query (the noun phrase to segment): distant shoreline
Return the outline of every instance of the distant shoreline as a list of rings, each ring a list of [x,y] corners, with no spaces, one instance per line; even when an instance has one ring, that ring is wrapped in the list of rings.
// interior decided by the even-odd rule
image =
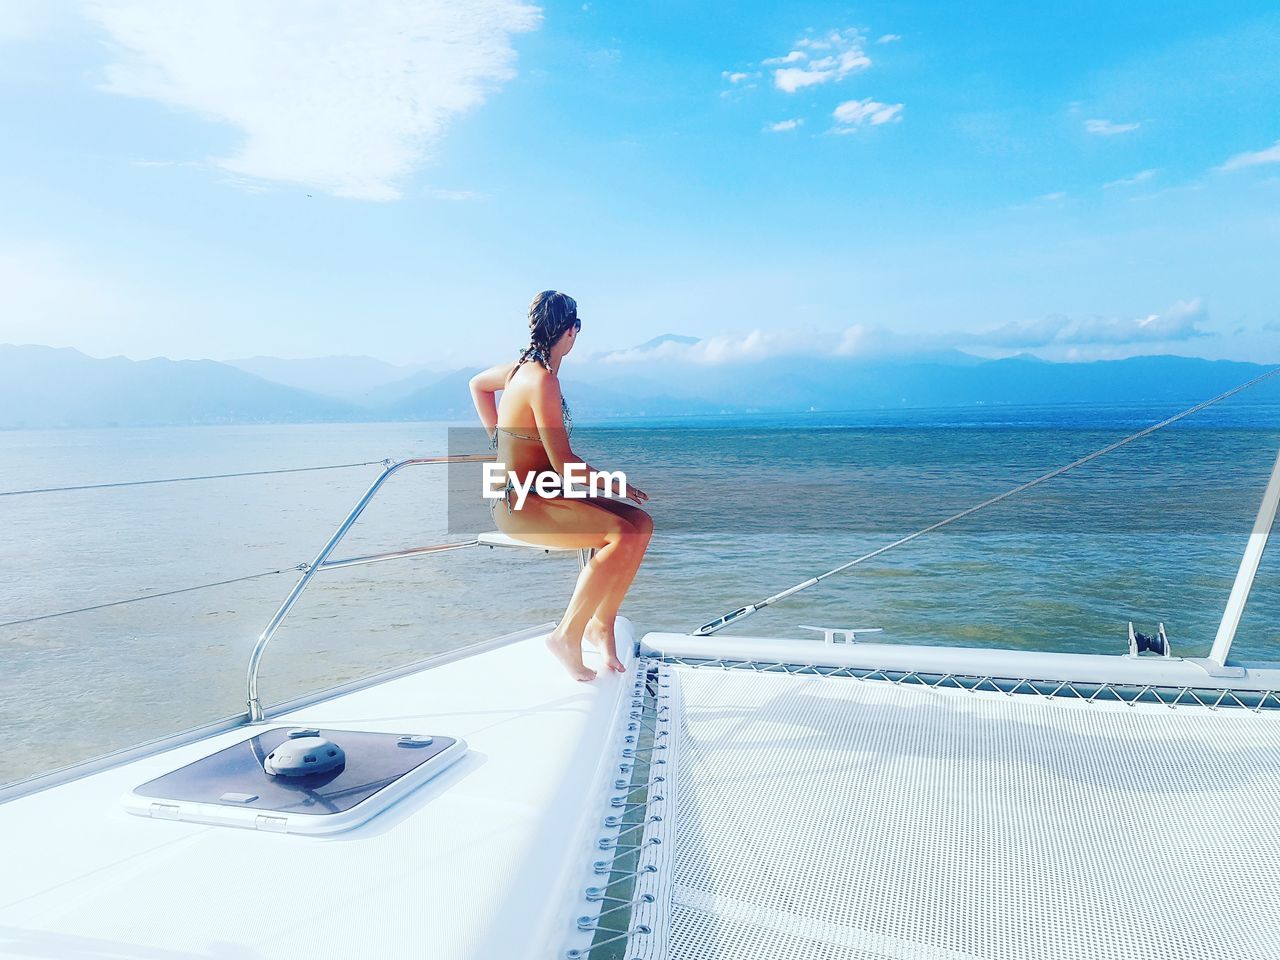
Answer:
[[[1203,398],[1189,397],[1182,400],[1140,401],[1072,401],[1038,404],[989,402],[965,405],[815,410],[596,416],[577,416],[576,424],[585,428],[622,428],[657,429],[674,427],[780,429],[801,425],[817,429],[900,427],[977,429],[1005,427],[1047,428],[1056,426],[1078,428],[1118,428],[1163,417]],[[0,426],[0,434],[22,433],[203,428],[262,428],[418,424],[449,429],[475,428],[475,420],[456,418],[371,418],[230,420],[195,422],[164,421],[81,425]],[[1184,422],[1184,426],[1280,428],[1280,401],[1241,398],[1235,405],[1213,408]]]

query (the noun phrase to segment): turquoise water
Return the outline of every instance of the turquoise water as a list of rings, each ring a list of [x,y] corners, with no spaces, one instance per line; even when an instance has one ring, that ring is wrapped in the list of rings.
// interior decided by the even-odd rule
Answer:
[[[254,639],[292,584],[291,565],[310,559],[378,470],[366,467],[333,471],[0,498],[0,622],[281,568],[287,572],[243,583],[1,629],[0,725],[19,741],[0,763],[0,782],[243,710],[243,671]],[[883,640],[1122,653],[1129,619],[1148,631],[1163,620],[1177,654],[1202,655],[1209,646],[1280,440],[1280,419],[1272,407],[1225,410],[1163,432],[757,614],[736,632],[801,637],[797,623],[883,627]],[[624,612],[645,629],[684,630],[780,589],[1081,455],[1173,411],[1141,408],[1055,408],[582,425],[574,444],[596,466],[621,467],[650,495],[659,533]],[[498,551],[465,551],[321,574],[265,658],[261,683],[271,701],[557,617],[573,584],[575,563]],[[0,432],[0,490],[428,455],[447,449],[447,424],[393,423]],[[339,550],[345,556],[456,538],[446,527],[447,479],[441,468],[423,467],[396,476]],[[1265,558],[1236,645],[1239,658],[1280,660],[1280,566],[1275,549]]]

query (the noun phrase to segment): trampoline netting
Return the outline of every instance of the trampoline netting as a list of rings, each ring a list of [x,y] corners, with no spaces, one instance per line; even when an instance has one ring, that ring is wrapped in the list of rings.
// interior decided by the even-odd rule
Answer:
[[[665,665],[673,693],[670,771],[677,815],[665,832],[671,861],[660,937],[635,939],[624,956],[667,956],[674,960],[903,958],[1255,958],[1280,956],[1280,914],[1273,910],[1280,852],[1280,718],[1269,712],[1052,700],[1042,697],[920,688],[876,681]]]

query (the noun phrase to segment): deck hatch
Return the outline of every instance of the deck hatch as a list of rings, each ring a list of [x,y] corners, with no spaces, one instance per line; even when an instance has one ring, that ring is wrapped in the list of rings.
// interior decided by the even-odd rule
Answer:
[[[337,768],[312,775],[284,777],[267,774],[263,763],[297,728],[280,726],[267,730],[142,784],[125,799],[130,811],[149,816],[157,806],[164,805],[166,818],[261,828],[262,818],[283,818],[285,832],[330,833],[351,828],[363,822],[451,764],[465,751],[465,743],[454,738],[416,734],[320,729],[317,735],[342,746],[346,761]]]

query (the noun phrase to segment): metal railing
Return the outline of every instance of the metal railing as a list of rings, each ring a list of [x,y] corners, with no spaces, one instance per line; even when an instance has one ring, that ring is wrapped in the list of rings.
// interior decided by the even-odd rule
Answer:
[[[446,552],[462,548],[485,545],[479,537],[459,541],[407,548],[375,554],[329,560],[330,556],[387,480],[401,469],[412,466],[491,461],[495,459],[494,454],[469,454],[406,459],[398,462],[383,461],[388,464],[358,501],[313,560],[299,566],[303,573],[257,640],[250,658],[247,671],[247,701],[249,722],[260,722],[265,718],[258,691],[259,666],[265,650],[315,575],[322,571],[409,557]],[[579,551],[579,564],[584,564],[584,558]]]

